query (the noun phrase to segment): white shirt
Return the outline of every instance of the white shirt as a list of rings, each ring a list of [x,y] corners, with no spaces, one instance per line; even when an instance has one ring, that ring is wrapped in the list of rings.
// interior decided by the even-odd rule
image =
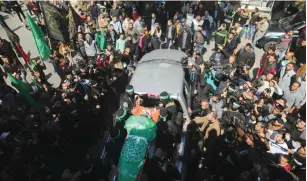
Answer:
[[[288,146],[285,142],[281,144],[276,143],[276,141],[272,140],[269,141],[270,150],[267,152],[274,154],[284,154],[288,155],[288,152],[285,150],[284,149],[289,149],[288,148]],[[282,148],[283,148],[284,148],[283,150]]]

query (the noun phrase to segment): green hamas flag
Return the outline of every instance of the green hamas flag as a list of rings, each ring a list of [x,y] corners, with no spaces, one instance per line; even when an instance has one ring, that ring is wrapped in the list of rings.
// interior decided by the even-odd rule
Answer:
[[[69,34],[69,38],[72,39],[77,35],[78,27],[81,23],[80,21],[80,17],[75,11],[71,5],[69,5],[69,12],[68,16],[69,24],[68,28]]]
[[[68,29],[67,27],[68,23],[67,19],[63,16],[59,8],[48,2],[40,1],[40,5],[43,13],[46,27],[49,38],[55,40],[64,42],[68,42],[69,41],[68,37]]]
[[[101,31],[100,33],[96,33],[95,35],[95,39],[97,43],[97,44],[101,51],[103,51],[105,49],[107,44],[106,35],[105,31]]]
[[[38,26],[33,20],[27,12],[26,14],[27,20],[32,32],[36,46],[39,53],[39,54],[43,60],[47,60],[48,59],[51,52],[45,40],[45,39],[44,35],[42,31]]]
[[[7,71],[7,75],[11,81],[13,86],[16,87],[16,88],[23,97],[36,109],[39,109],[39,106],[34,100],[31,96],[30,93],[30,86],[27,84],[18,79],[9,73]]]

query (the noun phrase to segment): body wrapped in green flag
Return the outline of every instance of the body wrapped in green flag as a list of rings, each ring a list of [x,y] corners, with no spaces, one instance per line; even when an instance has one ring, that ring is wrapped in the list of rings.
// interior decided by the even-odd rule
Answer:
[[[126,139],[122,149],[118,166],[118,181],[136,181],[139,175],[139,173],[144,163],[145,158],[148,145],[156,136],[157,124],[149,118],[141,116],[135,116],[133,115],[128,118],[125,124],[125,127],[128,133],[128,135]]]

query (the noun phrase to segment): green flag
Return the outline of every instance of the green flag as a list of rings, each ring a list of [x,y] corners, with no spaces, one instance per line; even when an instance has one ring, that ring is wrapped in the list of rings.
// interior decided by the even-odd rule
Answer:
[[[39,109],[39,104],[37,104],[31,96],[30,93],[30,86],[27,84],[18,79],[12,75],[10,73],[6,72],[14,87],[16,87],[21,95],[31,104],[34,108]]]
[[[33,61],[34,60],[30,59],[30,65],[32,70],[33,70],[37,67],[36,66]]]
[[[34,39],[37,49],[39,53],[39,54],[43,60],[47,60],[48,59],[51,52],[45,40],[45,39],[44,35],[42,31],[38,26],[33,20],[27,12],[26,14],[29,26],[31,29]]]
[[[106,35],[105,31],[101,31],[100,33],[96,33],[95,36],[95,40],[100,50],[103,51],[106,47],[107,43],[106,39]]]

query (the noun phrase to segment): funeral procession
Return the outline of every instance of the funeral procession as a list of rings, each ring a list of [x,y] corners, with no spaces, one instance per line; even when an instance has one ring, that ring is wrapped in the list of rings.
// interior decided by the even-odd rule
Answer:
[[[0,181],[306,181],[306,0],[281,1],[273,0],[197,0],[191,1],[99,0],[0,0]]]

